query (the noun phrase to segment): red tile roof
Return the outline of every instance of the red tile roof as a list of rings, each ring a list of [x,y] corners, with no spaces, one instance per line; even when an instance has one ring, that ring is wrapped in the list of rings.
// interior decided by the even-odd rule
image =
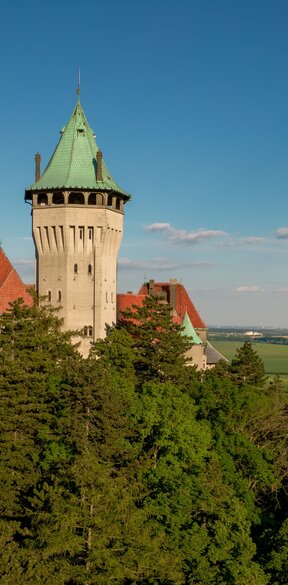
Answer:
[[[5,254],[1,247],[0,249],[0,313],[5,312],[9,307],[9,303],[21,297],[23,298],[25,304],[31,306],[33,302],[32,298],[28,290],[28,285],[25,285]]]
[[[128,308],[132,308],[132,305],[142,306],[143,303],[146,295],[135,294],[131,293],[126,293],[124,294],[117,294],[117,320],[122,318],[121,317],[121,313]]]
[[[154,290],[155,294],[164,293],[165,296],[168,303],[174,308],[173,321],[180,324],[184,317],[186,310],[194,329],[206,329],[207,327],[205,323],[200,316],[183,285],[179,283],[163,282],[154,282]],[[128,294],[117,294],[117,301],[118,305],[117,314],[117,319],[121,321],[121,312],[127,308],[131,308],[133,304],[139,306],[141,306],[145,297],[149,294],[149,283],[144,283],[141,287],[138,294],[126,293]]]
[[[167,301],[176,311],[178,316],[180,316],[182,322],[186,311],[194,328],[197,329],[207,329],[207,326],[200,316],[183,285],[179,283],[163,282],[154,282],[154,290],[156,294],[162,293],[166,293]],[[144,283],[140,289],[138,294],[149,294],[149,283]],[[172,287],[175,287],[175,307],[174,304],[172,291]]]

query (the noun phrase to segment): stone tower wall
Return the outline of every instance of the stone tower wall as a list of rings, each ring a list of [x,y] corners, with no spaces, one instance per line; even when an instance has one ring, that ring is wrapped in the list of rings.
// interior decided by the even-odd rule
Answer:
[[[123,213],[117,210],[103,207],[81,205],[33,206],[33,235],[36,247],[37,281],[38,294],[46,298],[45,302],[61,307],[59,316],[63,318],[63,326],[65,330],[85,329],[85,337],[81,342],[80,350],[84,356],[88,355],[91,341],[105,337],[107,326],[116,323],[116,283],[117,259],[123,232]]]

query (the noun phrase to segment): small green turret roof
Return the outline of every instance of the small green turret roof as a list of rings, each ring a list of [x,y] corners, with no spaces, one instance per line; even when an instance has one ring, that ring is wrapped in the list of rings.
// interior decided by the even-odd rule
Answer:
[[[183,328],[181,332],[181,335],[189,337],[192,340],[193,344],[198,345],[202,344],[202,342],[195,330],[188,315],[187,311],[185,311],[185,313],[181,326]]]
[[[113,191],[124,196],[128,199],[130,196],[122,189],[117,184],[111,176],[103,160],[102,161],[102,180],[97,180],[97,153],[99,150],[95,139],[95,135],[87,120],[79,100],[79,98],[70,120],[61,132],[61,137],[47,166],[40,179],[26,189],[26,193],[30,191],[61,189],[73,190],[78,189]]]

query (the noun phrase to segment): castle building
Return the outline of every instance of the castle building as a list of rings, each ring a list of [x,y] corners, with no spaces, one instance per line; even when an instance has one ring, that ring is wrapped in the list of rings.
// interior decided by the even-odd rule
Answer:
[[[86,118],[80,102],[80,87],[76,106],[68,123],[61,131],[61,137],[42,175],[40,167],[41,156],[38,152],[35,156],[35,182],[25,190],[25,201],[31,204],[33,235],[36,251],[36,289],[41,301],[59,307],[59,315],[63,320],[63,329],[82,332],[79,349],[84,357],[88,356],[92,341],[105,337],[109,327],[121,320],[121,314],[126,308],[141,305],[147,295],[158,296],[171,307],[173,320],[182,326],[182,333],[191,339],[191,349],[188,353],[191,365],[195,365],[200,370],[213,367],[218,360],[224,358],[207,342],[207,327],[196,309],[183,285],[173,278],[168,282],[156,282],[152,280],[143,284],[138,293],[116,294],[117,260],[123,232],[124,206],[130,197],[113,179],[106,166],[95,139],[95,135]],[[32,305],[32,297],[0,247],[0,313],[7,310],[11,301],[21,297],[27,305]]]
[[[170,282],[160,282],[152,280],[143,283],[137,294],[131,292],[125,293],[121,293],[117,295],[117,321],[121,321],[121,315],[127,308],[132,309],[143,304],[146,295],[155,296],[170,305],[172,312],[172,320],[182,327],[182,334],[191,339],[191,347],[186,354],[189,359],[188,365],[195,366],[200,370],[212,369],[218,361],[225,358],[216,350],[212,346],[207,339],[207,326],[201,317],[184,286],[175,279],[170,279]]]
[[[88,355],[91,342],[106,335],[107,327],[116,323],[116,283],[117,259],[123,232],[124,205],[131,197],[116,184],[106,166],[95,139],[95,135],[86,118],[80,102],[80,93],[78,89],[78,101],[69,122],[62,130],[60,139],[48,164],[42,175],[40,169],[41,155],[35,154],[36,170],[34,183],[26,189],[24,200],[32,204],[33,237],[36,249],[36,290],[45,302],[61,307],[60,315],[63,319],[63,327],[67,330],[82,330],[84,334],[80,348],[83,355]]]

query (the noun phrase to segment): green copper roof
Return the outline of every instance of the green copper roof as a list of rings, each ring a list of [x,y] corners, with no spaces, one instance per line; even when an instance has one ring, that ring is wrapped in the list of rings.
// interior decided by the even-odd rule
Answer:
[[[102,161],[102,181],[96,181],[97,167],[97,163],[96,154],[99,149],[96,142],[94,133],[89,125],[79,100],[68,123],[61,133],[61,137],[49,162],[45,170],[39,180],[25,190],[29,191],[61,189],[73,190],[77,189],[98,190],[107,190],[116,192],[130,198],[128,194],[118,186],[111,176],[103,160]]]
[[[187,311],[186,311],[181,325],[183,329],[180,333],[184,336],[186,336],[193,340],[193,344],[199,345],[203,343],[197,334],[192,324],[188,315]]]

